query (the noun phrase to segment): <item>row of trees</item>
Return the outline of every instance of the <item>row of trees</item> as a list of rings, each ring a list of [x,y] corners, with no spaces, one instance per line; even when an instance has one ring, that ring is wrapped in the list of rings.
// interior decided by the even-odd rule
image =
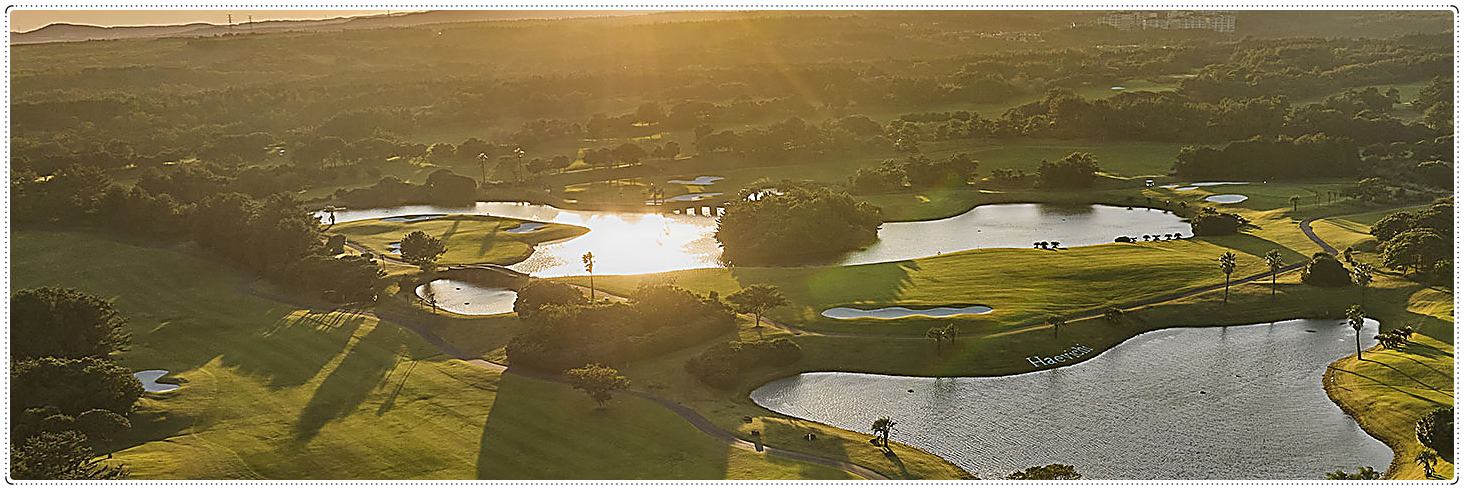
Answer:
[[[1385,267],[1403,271],[1445,273],[1439,275],[1440,279],[1445,275],[1452,279],[1453,223],[1454,210],[1452,198],[1437,202],[1428,208],[1417,212],[1399,211],[1384,217],[1374,224],[1370,231],[1378,239],[1382,262]]]
[[[848,180],[855,190],[863,192],[875,192],[901,190],[907,187],[926,188],[942,185],[956,187],[963,187],[975,176],[980,163],[962,153],[940,160],[932,159],[922,154],[908,156],[903,162],[895,159],[886,159],[877,167],[867,167],[859,169],[856,174]]]

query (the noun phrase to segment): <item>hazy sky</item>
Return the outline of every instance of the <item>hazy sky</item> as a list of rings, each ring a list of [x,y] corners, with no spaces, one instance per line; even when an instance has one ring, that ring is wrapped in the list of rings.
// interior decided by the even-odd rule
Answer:
[[[386,13],[388,10],[270,10],[241,8],[237,9],[203,10],[30,10],[10,9],[10,31],[15,32],[29,31],[56,22],[104,26],[161,25],[200,22],[223,24],[227,22],[227,14],[233,14],[234,23],[243,23],[252,14],[254,21],[316,19]]]

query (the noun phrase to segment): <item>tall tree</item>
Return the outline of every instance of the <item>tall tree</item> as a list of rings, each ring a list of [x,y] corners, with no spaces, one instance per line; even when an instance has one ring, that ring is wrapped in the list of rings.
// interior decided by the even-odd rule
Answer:
[[[1365,295],[1367,286],[1373,280],[1374,269],[1372,265],[1364,263],[1358,265],[1352,270],[1351,274],[1353,282],[1359,286],[1360,294],[1360,304],[1365,305]]]
[[[405,236],[400,243],[400,254],[403,260],[423,268],[425,270],[431,267],[447,250],[445,244],[439,239],[421,231],[413,231]]]
[[[587,251],[582,257],[582,261],[589,277],[591,294],[590,295],[590,303],[594,305],[595,299],[594,272],[595,259],[592,252]]]
[[[727,300],[737,307],[737,312],[745,314],[755,314],[755,329],[758,333],[760,340],[762,337],[760,319],[763,314],[770,309],[788,304],[786,297],[779,289],[773,286],[762,284],[753,284],[727,296]]]
[[[887,416],[876,419],[873,423],[871,429],[876,434],[876,443],[885,448],[889,452],[888,439],[896,423]]]
[[[626,377],[622,376],[613,368],[596,364],[589,364],[583,367],[568,370],[565,374],[570,379],[572,387],[583,391],[597,403],[597,408],[603,408],[606,402],[612,398],[612,392],[630,387],[630,380]]]
[[[1352,305],[1347,308],[1345,314],[1346,320],[1356,333],[1356,346],[1358,359],[1361,360],[1360,334],[1365,322],[1365,313],[1360,305]]]
[[[1276,290],[1276,281],[1279,270],[1284,267],[1282,260],[1282,255],[1278,249],[1272,249],[1266,253],[1264,257],[1272,273],[1272,297],[1274,297]]]
[[[19,480],[115,480],[124,479],[130,474],[124,465],[104,465],[85,441],[85,437],[81,432],[72,430],[60,432],[44,432],[29,438],[20,444],[12,445],[10,477]]]
[[[1225,276],[1225,287],[1224,302],[1228,304],[1228,291],[1230,284],[1230,278],[1236,268],[1236,255],[1232,252],[1228,251],[1220,255],[1219,259],[1220,268]]]

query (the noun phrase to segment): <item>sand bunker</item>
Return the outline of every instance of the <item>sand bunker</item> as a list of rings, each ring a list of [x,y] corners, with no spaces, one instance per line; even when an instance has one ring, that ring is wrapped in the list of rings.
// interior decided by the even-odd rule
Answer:
[[[427,291],[433,291],[438,308],[454,313],[465,315],[494,315],[512,312],[517,292],[506,288],[481,286],[468,282],[449,279],[438,279],[419,286],[415,292],[419,298],[425,298]]]
[[[547,225],[543,223],[525,222],[513,228],[504,230],[509,233],[526,233],[535,231]]]
[[[699,176],[692,180],[678,179],[674,179],[666,181],[671,184],[697,185],[702,186],[711,185],[717,181],[724,179],[724,177],[718,176]]]
[[[142,384],[146,392],[153,393],[169,392],[180,388],[180,385],[156,382],[156,380],[167,374],[168,370],[144,370],[133,374]]]
[[[985,314],[994,310],[990,307],[979,305],[970,305],[972,306],[919,308],[915,309],[903,307],[889,307],[867,310],[848,307],[838,307],[825,310],[821,313],[825,317],[837,319],[851,319],[868,318],[893,319],[911,317],[932,317],[939,318],[963,315]]]
[[[1222,194],[1218,195],[1207,196],[1204,201],[1226,204],[1240,203],[1248,199],[1248,196],[1237,194]]]

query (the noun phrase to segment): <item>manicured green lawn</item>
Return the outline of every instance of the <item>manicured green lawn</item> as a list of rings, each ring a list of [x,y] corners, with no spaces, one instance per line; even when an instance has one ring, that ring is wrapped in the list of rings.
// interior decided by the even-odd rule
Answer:
[[[361,244],[379,253],[386,253],[391,243],[400,242],[404,236],[415,231],[421,231],[444,241],[447,251],[439,260],[441,264],[491,263],[505,265],[516,263],[531,255],[535,244],[574,237],[589,231],[581,227],[551,223],[530,232],[511,233],[507,231],[527,222],[514,219],[468,215],[452,215],[447,217],[411,222],[397,222],[378,220],[363,220],[338,224],[329,231],[345,235],[352,242]]]
[[[134,346],[119,359],[129,369],[169,369],[165,380],[183,385],[178,391],[145,396],[134,419],[135,427],[115,458],[130,465],[136,478],[411,479],[470,478],[848,478],[840,471],[733,449],[703,434],[671,412],[646,401],[620,395],[604,410],[594,410],[591,400],[565,386],[498,373],[448,359],[407,329],[347,310],[302,309],[249,294],[241,277],[211,262],[179,252],[124,243],[85,233],[18,231],[12,237],[12,287],[70,286],[114,300],[128,320]]]

